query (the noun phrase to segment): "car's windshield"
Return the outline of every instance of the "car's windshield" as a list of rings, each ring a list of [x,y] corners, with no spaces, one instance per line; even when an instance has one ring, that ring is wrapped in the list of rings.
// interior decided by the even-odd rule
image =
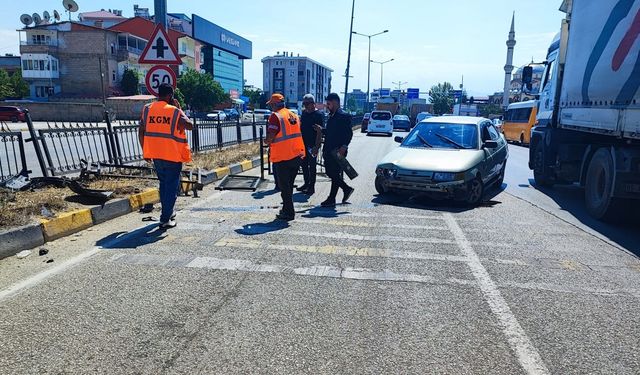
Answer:
[[[430,123],[426,122],[417,125],[415,129],[411,132],[403,142],[401,146],[410,147],[428,147],[426,143],[434,148],[459,149],[476,149],[478,146],[478,137],[477,126],[473,124]]]
[[[390,120],[391,118],[391,114],[387,112],[373,112],[371,115],[371,119],[374,120]]]

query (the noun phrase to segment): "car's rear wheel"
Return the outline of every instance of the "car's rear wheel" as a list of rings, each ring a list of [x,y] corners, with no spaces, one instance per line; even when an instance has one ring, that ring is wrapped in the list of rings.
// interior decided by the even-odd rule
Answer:
[[[480,176],[478,176],[469,182],[467,186],[467,195],[465,203],[470,206],[474,206],[478,205],[481,201],[483,196],[484,190],[484,185]]]
[[[11,121],[15,123],[16,122],[18,122],[18,117],[16,116],[12,116],[11,119]]]
[[[382,178],[383,177],[377,176],[375,180],[375,188],[377,192],[380,196],[384,195],[387,193],[384,188],[382,184]]]

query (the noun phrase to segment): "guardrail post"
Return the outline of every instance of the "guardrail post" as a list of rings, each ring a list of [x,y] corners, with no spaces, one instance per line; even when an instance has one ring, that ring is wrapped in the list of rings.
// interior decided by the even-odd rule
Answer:
[[[216,126],[217,138],[218,148],[222,148],[224,144],[223,139],[222,125],[219,116],[217,116],[217,128]]]
[[[31,119],[28,109],[25,109],[27,124],[29,132],[31,138],[24,141],[28,142],[32,142],[34,147],[40,168],[44,177],[49,177],[49,175],[42,152],[40,143],[38,142],[40,138],[36,134],[36,132]]]
[[[118,147],[116,147],[115,135],[113,129],[111,122],[110,115],[109,111],[105,111],[104,114],[105,119],[107,128],[107,134],[109,146],[106,148],[109,150],[110,162],[118,165],[122,164],[121,160],[121,156],[118,151]]]
[[[239,116],[236,122],[237,143],[240,144],[242,143],[242,132]]]
[[[261,175],[261,180],[265,180],[264,173],[265,169],[264,164],[264,148],[263,129],[261,126],[260,131],[259,139],[260,145],[260,155]],[[254,131],[255,129],[255,116],[254,118]]]
[[[200,145],[199,132],[197,120],[196,116],[193,116],[192,120],[193,122],[192,136],[193,152],[197,154],[200,150]]]
[[[255,120],[255,113],[253,113],[252,120],[252,126],[253,140],[254,142],[257,141],[258,138],[257,133],[257,128]]]

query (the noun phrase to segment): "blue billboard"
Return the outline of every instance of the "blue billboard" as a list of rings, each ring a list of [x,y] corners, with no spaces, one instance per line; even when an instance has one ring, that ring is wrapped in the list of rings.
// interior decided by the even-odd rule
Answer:
[[[390,96],[390,91],[392,91],[388,88],[383,88],[379,90],[379,93],[381,97],[385,97]]]
[[[419,97],[419,88],[407,88],[407,94],[406,98],[409,99],[418,99]]]
[[[194,14],[192,15],[193,29],[193,38],[214,46],[215,47],[234,54],[243,59],[252,59],[252,42],[209,21]]]

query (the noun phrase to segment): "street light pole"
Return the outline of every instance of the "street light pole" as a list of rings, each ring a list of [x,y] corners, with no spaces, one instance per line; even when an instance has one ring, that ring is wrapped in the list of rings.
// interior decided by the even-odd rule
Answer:
[[[390,30],[384,30],[384,31],[369,35],[370,34],[365,34],[359,33],[355,31],[352,31],[352,33],[358,35],[363,36],[368,38],[368,66],[367,87],[367,94],[366,98],[367,104],[370,100],[370,74],[371,52],[371,38],[375,36],[383,34],[388,32]]]
[[[380,62],[372,60],[370,60],[370,62],[380,64],[381,68],[380,89],[381,92],[383,85],[383,65],[389,62],[394,61],[394,58],[391,59],[386,61]],[[379,94],[380,96],[380,93]]]
[[[347,108],[348,94],[349,70],[350,68],[350,60],[353,29],[354,12],[355,6],[355,0],[352,0],[352,12],[351,17],[350,34],[348,52],[348,56],[346,69],[345,74],[345,90],[343,108],[345,109]]]

